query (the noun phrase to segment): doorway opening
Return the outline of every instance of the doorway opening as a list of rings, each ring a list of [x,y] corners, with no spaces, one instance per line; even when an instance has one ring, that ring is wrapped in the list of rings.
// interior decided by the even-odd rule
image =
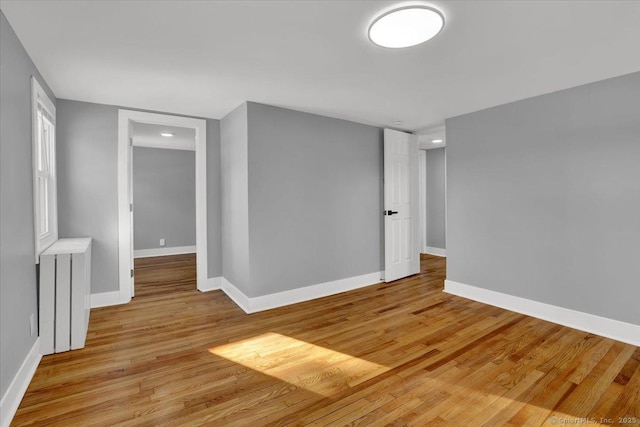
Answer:
[[[445,129],[443,125],[418,133],[419,165],[420,221],[420,230],[421,253],[435,256],[446,257],[447,212],[446,191],[446,148]]]
[[[207,273],[206,186],[206,120],[119,109],[118,160],[119,267],[119,285],[121,302],[126,304],[135,294],[135,270],[134,257],[142,258],[148,255],[170,255],[176,257],[189,257],[188,253],[195,252],[196,274],[196,286],[199,291],[206,288]],[[195,184],[194,205],[195,226],[193,231],[186,230],[189,220],[183,221],[177,230],[169,230],[166,225],[167,217],[180,216],[180,211],[186,216],[194,217],[185,209],[177,209],[169,203],[180,203],[180,194],[173,194],[179,198],[171,202],[166,199],[151,201],[143,210],[148,211],[156,211],[151,224],[144,224],[145,231],[135,236],[134,215],[136,208],[134,201],[134,157],[145,160],[172,157],[170,152],[179,150],[193,153],[176,157],[183,157],[182,163],[189,163],[190,156],[195,171],[191,185]],[[160,178],[156,170],[146,171],[155,175],[156,180],[172,180],[171,175]],[[164,133],[171,136],[154,135]],[[137,239],[139,244],[137,249],[135,244]],[[183,202],[188,203],[185,197]]]
[[[196,289],[196,265],[195,160],[195,130],[191,128],[132,122],[132,192],[133,214],[134,284],[135,295],[140,295],[141,286],[145,286],[145,292],[168,290],[178,286],[188,289]]]

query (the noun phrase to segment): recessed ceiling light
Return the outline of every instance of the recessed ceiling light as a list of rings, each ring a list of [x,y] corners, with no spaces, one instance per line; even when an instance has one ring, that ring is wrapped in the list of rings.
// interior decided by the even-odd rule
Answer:
[[[172,133],[165,132],[160,134],[162,135],[160,136],[167,137],[172,137],[175,135]]]
[[[408,6],[395,9],[376,18],[369,28],[368,32],[369,38],[374,44],[384,47],[391,48],[401,48],[413,46],[426,42],[436,36],[442,29],[444,25],[444,18],[441,12],[435,9],[425,6]]]
[[[444,141],[441,139],[434,139],[433,138],[432,143],[437,144],[437,143],[441,143]]]

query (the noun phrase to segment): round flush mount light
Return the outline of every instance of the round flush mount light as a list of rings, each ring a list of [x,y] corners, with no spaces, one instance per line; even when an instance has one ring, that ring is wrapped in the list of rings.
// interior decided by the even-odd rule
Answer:
[[[162,135],[160,136],[167,137],[172,137],[175,135],[172,133],[165,132],[160,134]]]
[[[442,29],[444,25],[444,17],[440,11],[430,7],[418,5],[401,7],[385,13],[375,19],[369,28],[368,33],[369,38],[373,43],[382,47],[391,48],[402,48],[414,46],[425,42],[436,36]]]

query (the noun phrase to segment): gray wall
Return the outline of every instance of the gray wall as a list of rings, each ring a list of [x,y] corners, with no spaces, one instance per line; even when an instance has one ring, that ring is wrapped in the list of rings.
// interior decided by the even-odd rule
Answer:
[[[207,232],[208,274],[209,278],[222,276],[222,226],[221,163],[220,120],[207,119],[207,218]]]
[[[248,164],[247,149],[248,151],[247,103],[243,104],[223,118],[220,123],[221,157],[221,184],[222,228],[221,242],[223,257],[223,271],[224,277],[246,294],[250,295],[249,243]]]
[[[118,291],[118,227],[117,204],[117,145],[118,106],[113,106],[65,100],[59,100],[57,136],[58,151],[59,225],[61,237],[89,236],[94,239],[93,248],[92,293]],[[215,182],[218,176],[219,162],[215,162],[219,157],[215,152],[219,146],[218,121],[207,119],[207,161],[208,177],[208,183]],[[208,185],[208,237],[213,238],[220,233],[219,207],[213,200],[219,191],[215,186]],[[218,242],[208,242],[208,277],[220,276],[221,257]]]
[[[426,150],[426,220],[427,246],[437,248],[446,249],[446,225],[445,192],[446,188],[445,183],[445,147]]]
[[[36,339],[30,335],[29,316],[34,313],[37,322],[37,285],[36,280],[33,205],[31,106],[31,76],[34,74],[53,102],[57,103],[55,97],[23,48],[2,12],[0,13],[0,228],[0,396],[4,395]]]
[[[134,246],[135,250],[160,248],[159,239],[165,237],[165,247],[196,246],[195,177],[195,151],[139,147],[133,147],[133,190],[134,212]]]
[[[92,293],[98,293],[118,290],[118,238],[117,155],[117,136],[118,116],[116,107],[60,99],[58,103],[57,116],[57,144],[59,237],[92,237]]]
[[[248,103],[249,225],[251,280],[251,288],[247,295],[252,297],[379,271],[383,269],[383,145],[382,129],[370,126],[256,103]]]
[[[447,278],[458,282],[635,324],[640,324],[640,243],[640,72],[525,100],[447,120],[448,253]]]

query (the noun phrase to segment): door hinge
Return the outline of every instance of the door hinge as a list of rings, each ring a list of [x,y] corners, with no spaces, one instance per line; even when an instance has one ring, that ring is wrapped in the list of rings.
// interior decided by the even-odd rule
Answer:
[[[131,269],[130,272],[130,277],[133,278],[134,276],[134,269]]]
[[[129,138],[129,145],[132,146],[133,146],[133,139],[131,138]]]
[[[134,204],[130,203],[130,212],[133,212],[133,205]]]

